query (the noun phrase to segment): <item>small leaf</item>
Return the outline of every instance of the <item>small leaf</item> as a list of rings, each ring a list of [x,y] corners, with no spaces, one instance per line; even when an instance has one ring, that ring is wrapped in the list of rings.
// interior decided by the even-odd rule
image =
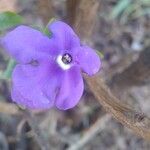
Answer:
[[[114,19],[118,17],[120,15],[121,15],[122,12],[130,5],[131,1],[129,0],[119,0],[115,7],[113,9],[109,17],[111,18],[109,19]]]
[[[8,12],[4,12],[0,13],[0,31],[2,31],[10,28],[17,25],[21,24],[23,19],[22,18],[22,17],[12,12],[6,11]]]
[[[16,65],[16,61],[12,59],[10,59],[7,65],[7,67],[3,74],[2,73],[3,78],[8,79],[10,78],[13,70]]]
[[[49,37],[50,37],[51,33],[48,29],[47,26],[45,29],[44,27],[43,33]]]
[[[101,52],[97,50],[96,51],[97,55],[98,54],[100,58],[104,58],[104,54]]]
[[[52,33],[49,31],[48,26],[50,24],[57,19],[53,18],[51,19],[50,20],[46,26],[43,30],[43,33],[49,37],[50,37]]]

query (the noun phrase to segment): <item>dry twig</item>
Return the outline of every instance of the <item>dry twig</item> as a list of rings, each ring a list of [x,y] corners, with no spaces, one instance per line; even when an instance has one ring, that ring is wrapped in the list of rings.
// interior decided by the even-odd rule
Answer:
[[[107,111],[112,114],[112,116],[124,125],[128,127],[134,131],[137,134],[146,139],[150,140],[150,119],[147,117],[141,112],[139,112],[130,107],[126,105],[125,105],[115,97],[113,95],[103,81],[100,76],[96,76],[92,78],[85,76],[85,78],[90,88],[94,95],[100,103],[106,110]]]
[[[111,116],[107,114],[103,116],[104,117],[98,119],[86,132],[77,142],[70,146],[67,150],[78,150],[80,149],[91,140],[95,137],[93,136],[95,136],[106,127],[107,122],[111,119]]]
[[[11,115],[18,115],[22,112],[18,109],[20,108],[18,107],[14,104],[4,102],[0,101],[0,113],[3,113]]]
[[[128,106],[124,104],[113,95],[108,88],[99,75],[98,75],[94,77],[93,78],[85,76],[86,81],[88,85],[92,92],[99,102],[108,112],[112,114],[112,116],[124,125],[128,127],[134,131],[137,134],[146,139],[150,140],[150,119],[143,114],[144,113],[139,112]],[[94,25],[96,21],[96,17],[98,5],[96,8],[95,5],[99,3],[98,2],[97,0],[81,0],[79,4],[75,5],[79,7],[78,15],[75,17],[75,21],[74,26],[78,34],[82,37],[83,41],[89,41]]]
[[[24,112],[24,116],[27,120],[31,128],[32,129],[35,136],[35,138],[39,145],[41,149],[42,150],[49,150],[51,149],[49,143],[48,139],[46,137],[43,132],[39,127],[37,122],[35,118],[35,116],[33,116],[33,115],[30,111],[26,110]]]
[[[48,140],[44,135],[44,134],[40,128],[39,129],[38,124],[35,118],[32,113],[26,110],[19,110],[19,106],[18,108],[15,104],[12,104],[4,102],[0,102],[0,113],[3,113],[11,115],[19,115],[24,117],[28,122],[32,130],[33,130],[34,136],[39,145],[41,149],[42,150],[50,150],[50,148]]]
[[[52,3],[52,0],[38,0],[38,9],[37,7],[38,10],[37,11],[41,17],[42,20],[45,25],[49,22],[50,19],[54,17],[54,11]]]
[[[92,33],[95,26],[96,20],[95,16],[96,16],[98,11],[99,3],[97,0],[68,0],[67,4],[68,12],[68,16],[70,20],[69,21],[70,23],[80,36],[83,40],[84,42],[89,41],[89,38],[91,38]],[[73,11],[70,10],[73,8]]]

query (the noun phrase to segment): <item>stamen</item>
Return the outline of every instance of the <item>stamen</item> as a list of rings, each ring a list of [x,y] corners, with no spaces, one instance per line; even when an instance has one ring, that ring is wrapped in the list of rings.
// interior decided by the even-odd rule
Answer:
[[[64,64],[70,64],[72,62],[72,58],[70,54],[67,53],[62,56],[62,60]]]
[[[71,66],[72,58],[70,54],[67,53],[62,56],[60,54],[57,58],[57,60],[56,60],[60,67],[64,70],[68,70]]]

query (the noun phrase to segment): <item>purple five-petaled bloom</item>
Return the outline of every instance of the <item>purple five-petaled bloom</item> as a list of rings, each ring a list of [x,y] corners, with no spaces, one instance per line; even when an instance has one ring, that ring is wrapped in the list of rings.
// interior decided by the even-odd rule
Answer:
[[[48,27],[49,31],[52,33],[50,38],[39,31],[30,27],[22,25],[19,26],[12,31],[7,34],[2,40],[2,44],[8,52],[18,63],[15,68],[12,75],[12,90],[11,92],[12,100],[17,103],[31,109],[46,109],[55,106],[60,109],[65,110],[74,107],[79,101],[83,93],[84,86],[82,77],[81,72],[82,71],[90,75],[97,73],[100,68],[101,64],[99,57],[94,51],[94,50],[87,46],[81,46],[80,41],[78,37],[71,28],[71,27],[63,22],[59,21],[53,21]]]

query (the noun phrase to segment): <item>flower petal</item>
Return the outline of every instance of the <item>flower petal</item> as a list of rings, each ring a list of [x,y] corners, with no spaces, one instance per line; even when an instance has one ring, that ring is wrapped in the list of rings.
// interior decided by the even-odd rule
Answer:
[[[54,100],[56,96],[57,89],[59,84],[58,83],[59,80],[56,77],[60,70],[55,66],[54,65],[53,63],[49,64],[45,62],[44,62],[38,66],[24,65],[17,65],[15,69],[14,70],[12,78],[13,79],[13,83],[12,92],[11,91],[13,101],[14,101],[19,104],[29,108],[35,109],[44,109],[49,108],[54,105]]]
[[[76,62],[79,64],[83,71],[89,75],[92,75],[98,72],[101,66],[101,62],[99,57],[94,50],[87,46],[83,46],[78,48],[78,52],[76,56]]]
[[[60,109],[64,110],[69,109],[75,106],[79,101],[83,93],[83,87],[84,89],[83,80],[80,72],[80,68],[75,66],[73,67],[69,70],[65,72],[64,72],[61,84],[58,95],[57,95],[55,103],[56,107],[58,107]]]
[[[55,21],[51,23],[48,28],[49,28],[49,29],[52,33],[52,38],[56,39],[59,44],[61,50],[70,50],[74,47],[76,47],[80,46],[80,41],[77,35],[76,35],[71,27],[65,23],[60,21]]]
[[[19,62],[24,63],[28,62],[35,58],[40,56],[44,54],[42,53],[48,53],[53,52],[56,46],[56,43],[55,45],[53,44],[54,42],[44,35],[39,31],[30,27],[29,27],[22,25],[20,26],[19,26],[12,31],[7,34],[6,35],[2,40],[2,44],[9,54]]]

